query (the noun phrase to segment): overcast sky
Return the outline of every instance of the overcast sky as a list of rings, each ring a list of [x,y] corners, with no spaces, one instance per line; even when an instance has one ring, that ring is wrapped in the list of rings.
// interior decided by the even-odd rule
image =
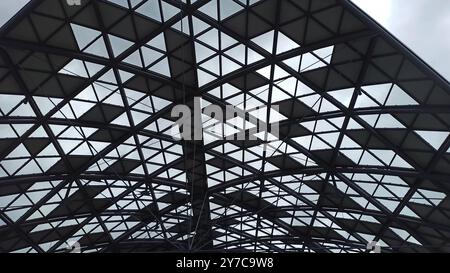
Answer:
[[[450,0],[351,0],[354,2],[391,32],[395,36],[404,43],[420,57],[429,64],[443,76],[450,81]]]
[[[450,0],[352,0],[365,11],[385,27],[442,75],[450,81]],[[0,0],[0,25],[2,25],[20,9],[29,0]]]
[[[30,1],[28,0],[0,0],[0,25],[2,25],[5,23],[18,11],[27,3]]]

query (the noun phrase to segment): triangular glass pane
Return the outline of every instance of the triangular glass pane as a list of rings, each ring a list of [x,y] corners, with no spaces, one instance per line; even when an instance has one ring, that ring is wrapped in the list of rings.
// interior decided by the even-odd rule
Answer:
[[[19,105],[19,107],[14,110],[9,116],[26,117],[34,117],[36,116],[33,109],[32,108],[29,103],[25,104],[23,103]]]
[[[387,106],[394,106],[413,105],[418,105],[418,102],[416,101],[404,91],[399,87],[395,84],[392,90],[386,103]]]
[[[218,50],[219,50],[219,33],[217,29],[213,28],[199,37],[198,39],[208,45]]]
[[[105,68],[103,67],[105,66],[94,63],[89,62],[85,62],[86,67],[90,77],[94,76],[96,74],[102,69]]]
[[[274,86],[272,92],[272,103],[274,103],[288,99],[292,98],[287,94],[278,88]]]
[[[121,78],[122,83],[124,83],[128,81],[130,79],[135,76],[135,74],[121,70],[119,70],[120,80]]]
[[[369,151],[371,152],[378,158],[383,162],[388,165],[389,165],[395,155],[395,154],[393,151],[389,150],[373,150]]]
[[[182,20],[177,21],[172,27],[177,30],[186,34],[186,35],[190,35],[190,30],[189,17],[185,16]]]
[[[394,167],[407,168],[413,169],[413,167],[402,158],[398,155],[396,155],[391,165],[392,166]]]
[[[198,69],[197,68],[198,82],[198,83],[200,87],[216,79],[217,78],[209,73],[202,71],[204,70]]]
[[[222,64],[222,75],[225,75],[235,71],[241,68],[241,66],[227,58],[222,56],[221,58]]]
[[[201,67],[202,67],[211,72],[217,75],[220,75],[220,71],[219,56],[215,56],[215,57],[202,64]]]
[[[327,63],[329,64],[331,61],[332,55],[334,50],[334,46],[330,46],[328,47],[327,47],[314,51],[314,54],[318,56],[318,57],[322,59]]]
[[[75,38],[80,49],[83,49],[101,35],[100,31],[89,28],[75,24],[71,23],[71,27],[75,36]]]
[[[268,66],[267,66],[256,71],[258,72],[258,73],[268,79],[270,79],[271,75],[272,66],[270,65]]]
[[[220,0],[220,19],[223,20],[227,18],[240,11],[240,10],[244,8],[232,0]]]
[[[15,107],[23,101],[24,97],[25,96],[13,95],[0,95],[0,107],[1,111],[5,114],[7,114]]]
[[[163,57],[163,54],[159,52],[152,49],[146,47],[142,47],[141,50],[142,50],[142,54],[144,61],[144,63],[146,67],[152,64],[158,60],[162,57]]]
[[[109,36],[108,36],[110,41],[114,56],[116,57],[118,56],[134,44],[132,42],[116,36],[109,34]]]
[[[405,128],[405,126],[399,122],[396,118],[389,114],[381,114],[377,123],[376,128]]]
[[[164,58],[156,64],[149,68],[151,69],[148,69],[155,72],[166,76],[169,77],[171,76],[170,69],[169,65],[168,58]]]
[[[362,108],[375,107],[379,106],[379,104],[371,98],[364,93],[363,93],[357,97],[357,100],[355,104],[355,108]]]
[[[218,20],[218,13],[217,4],[217,0],[211,0],[211,1],[202,6],[199,10],[201,12],[211,17],[216,20]]]
[[[275,69],[274,72],[274,80],[278,80],[282,78],[285,78],[290,76],[290,74],[283,69],[277,65],[275,65],[274,68]]]
[[[283,53],[285,52],[299,47],[299,45],[291,39],[285,35],[280,31],[278,33],[277,50],[277,54]]]
[[[193,27],[194,31],[194,35],[196,35],[211,27],[211,26],[207,24],[201,20],[196,17],[192,16]]]
[[[283,61],[283,63],[287,64],[289,66],[294,70],[297,72],[299,71],[300,62],[301,58],[301,56],[297,56]]]
[[[74,112],[76,117],[79,118],[93,107],[94,107],[95,103],[76,101],[78,100],[72,100],[70,103]]]
[[[430,131],[415,131],[421,138],[431,145],[434,149],[438,150],[442,145],[449,135],[449,133],[448,132]]]
[[[180,12],[180,9],[171,5],[164,1],[161,1],[163,14],[164,21],[167,21]]]
[[[378,102],[383,106],[389,93],[391,89],[392,85],[393,84],[379,84],[381,85],[377,85],[365,86],[361,88],[365,91]]]
[[[30,155],[28,151],[23,144],[20,144],[17,148],[12,151],[6,158],[10,159],[13,158],[29,157]]]
[[[148,41],[147,45],[153,47],[162,51],[166,51],[166,45],[164,33],[162,33],[160,34],[154,38],[149,42]]]
[[[140,50],[136,50],[136,51],[123,60],[123,62],[127,63],[141,67],[142,67],[142,62],[140,52]]]
[[[148,0],[136,10],[136,12],[140,13],[157,21],[161,22],[161,15],[159,1],[157,0]]]
[[[84,63],[80,60],[76,59],[74,59],[59,71],[59,73],[64,74],[72,75],[73,76],[83,77],[87,78],[88,76]]]
[[[104,38],[98,38],[96,41],[87,48],[84,51],[84,52],[99,56],[107,58],[108,56],[108,54],[105,43],[103,39]]]
[[[271,53],[273,52],[274,35],[274,31],[273,30],[259,36],[252,39],[251,41],[255,43],[257,45],[261,47],[267,51]]]
[[[354,88],[348,88],[350,89],[345,89],[329,92],[330,95],[338,101],[338,102],[347,107],[349,107],[352,97],[354,93]]]
[[[216,53],[216,52],[197,42],[195,42],[195,51],[197,62],[200,62]]]
[[[312,70],[323,67],[326,65],[316,57],[310,53],[307,53],[302,56],[301,66],[300,68],[300,72],[305,72],[311,70]]]
[[[235,39],[226,34],[222,32],[220,33],[221,45],[222,50],[234,45],[238,43]]]
[[[264,57],[255,51],[247,47],[247,53],[248,55],[247,64],[251,64],[253,63],[261,60],[265,58]]]

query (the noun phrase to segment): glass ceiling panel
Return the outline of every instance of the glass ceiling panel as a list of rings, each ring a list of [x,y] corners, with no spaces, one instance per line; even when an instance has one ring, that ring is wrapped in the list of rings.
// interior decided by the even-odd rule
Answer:
[[[30,1],[23,11],[0,31],[0,230],[12,235],[0,242],[0,250],[7,252],[64,252],[67,241],[79,241],[83,252],[111,252],[118,248],[124,252],[237,250],[265,252],[363,252],[373,240],[387,252],[428,252],[449,250],[445,234],[450,226],[447,182],[450,178],[450,116],[450,85],[425,64],[348,1],[329,0],[318,5],[316,1],[225,0],[172,1],[158,0],[120,1],[83,1],[80,6],[68,6],[65,1]],[[203,113],[193,113],[194,125],[179,126],[171,111],[179,105],[195,111],[197,97]],[[205,112],[212,106],[222,110],[233,105],[234,115],[222,117]],[[179,139],[189,127],[201,130],[201,140]]]

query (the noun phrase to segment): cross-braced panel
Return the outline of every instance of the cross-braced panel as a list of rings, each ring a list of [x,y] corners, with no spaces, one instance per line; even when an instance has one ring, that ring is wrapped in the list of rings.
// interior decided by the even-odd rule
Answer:
[[[388,252],[449,252],[450,206],[448,197],[450,176],[450,84],[347,0],[151,0],[81,1],[81,5],[68,5],[67,1],[33,0],[0,30],[0,252],[63,252],[69,242],[79,241],[82,252],[246,251],[269,252],[364,252],[368,243],[376,240]],[[176,120],[171,114],[173,107],[180,104],[191,106],[198,96],[203,107],[213,104],[225,109],[229,104],[252,116],[250,109],[263,109],[264,114],[248,119],[237,116],[223,120],[203,115],[197,117],[203,128],[203,141],[187,141],[174,138],[172,129]],[[269,124],[280,123],[279,139],[269,138],[269,132],[255,132],[256,120]],[[253,136],[252,140],[222,139],[222,136]],[[215,124],[220,124],[222,131],[218,134]]]

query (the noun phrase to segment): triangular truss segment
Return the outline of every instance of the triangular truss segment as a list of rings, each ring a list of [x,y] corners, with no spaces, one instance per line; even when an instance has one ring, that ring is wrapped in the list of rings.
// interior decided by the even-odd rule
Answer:
[[[183,251],[334,252],[364,252],[368,243],[376,240],[386,251],[401,252],[449,251],[450,207],[448,198],[450,175],[450,85],[384,30],[347,0],[193,0],[81,1],[81,6],[70,6],[63,0],[33,0],[0,31],[0,232],[0,252],[64,252],[68,242],[79,241],[83,252]],[[202,116],[205,137],[203,142],[186,142],[173,139],[171,109],[178,103],[191,103],[195,96],[201,96],[202,104],[232,105],[242,110],[250,107],[266,107],[265,123],[280,122],[280,139],[266,144],[264,134],[251,141],[229,141],[217,139],[209,118]],[[251,134],[254,124],[236,117],[222,124],[229,134]],[[280,113],[268,111],[273,105],[279,105]]]

